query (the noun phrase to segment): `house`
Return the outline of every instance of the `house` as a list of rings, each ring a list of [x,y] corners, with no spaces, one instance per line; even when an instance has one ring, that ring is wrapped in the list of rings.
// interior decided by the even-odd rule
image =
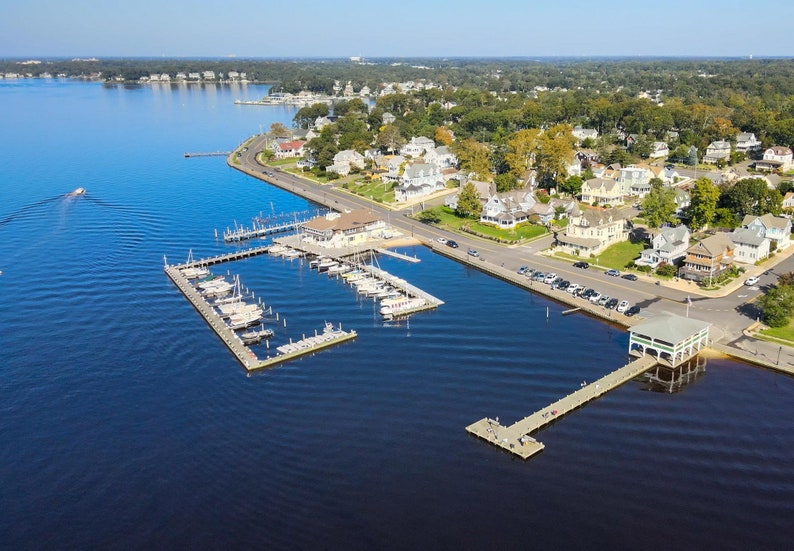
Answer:
[[[681,188],[675,188],[675,194],[674,199],[676,206],[676,214],[683,214],[686,209],[690,206],[691,202],[691,197],[690,193],[685,190]]]
[[[791,243],[792,224],[791,219],[780,216],[775,216],[768,213],[761,216],[750,215],[746,215],[743,220],[741,226],[758,232],[764,237],[770,240],[770,250],[785,250]]]
[[[604,205],[616,205],[623,204],[623,194],[621,186],[617,181],[603,178],[593,178],[583,182],[581,190],[581,201],[585,203]]]
[[[741,263],[752,264],[769,256],[770,250],[770,240],[764,237],[761,232],[756,229],[744,228],[735,228],[729,235],[735,246],[734,255],[734,260]]]
[[[386,161],[386,173],[382,175],[382,180],[385,182],[399,182],[402,175],[401,171],[404,165],[407,161],[402,155],[389,157]]]
[[[344,176],[348,175],[353,168],[362,169],[365,167],[365,160],[364,156],[354,150],[343,150],[336,154],[333,159],[333,164],[325,168],[327,172],[333,172]]]
[[[652,172],[645,167],[635,165],[631,165],[619,169],[617,180],[621,187],[621,191],[623,195],[637,195],[641,193],[645,194],[650,191],[650,187],[649,183],[652,176]]]
[[[417,163],[406,166],[400,180],[400,185],[395,188],[395,201],[399,202],[403,202],[429,195],[437,191],[444,189],[445,185],[440,169],[437,166],[425,163]]]
[[[425,163],[433,164],[437,166],[441,169],[451,168],[456,166],[458,162],[457,157],[451,152],[447,146],[442,146],[438,147],[434,147],[425,153],[423,159]]]
[[[760,150],[761,146],[761,141],[757,139],[754,133],[742,132],[737,135],[735,150],[738,152],[747,153]]]
[[[628,239],[628,231],[626,221],[620,211],[614,208],[603,209],[599,208],[589,208],[581,210],[577,215],[572,214],[563,234],[556,234],[556,243],[563,250],[572,254],[584,257],[595,256],[611,245]]]
[[[309,239],[324,246],[343,247],[359,244],[382,233],[386,227],[384,220],[367,209],[358,209],[341,213],[333,212],[326,215],[316,217],[306,222],[303,226],[304,239]]]
[[[214,71],[210,71],[208,70],[202,72],[202,77],[206,80],[212,80],[216,79]]]
[[[473,180],[467,180],[469,182],[461,183],[461,187],[467,183],[471,183],[477,191],[481,204],[484,206],[491,196],[496,194],[495,184],[491,183]],[[460,192],[450,195],[445,199],[445,205],[453,210],[457,209],[457,202]]]
[[[679,277],[695,281],[704,281],[718,276],[726,271],[732,265],[735,246],[727,233],[718,233],[704,239],[687,249],[683,267],[679,269]]]
[[[384,112],[382,116],[382,121],[384,125],[388,125],[394,123],[396,119],[395,115],[392,114],[388,112]]]
[[[782,207],[785,210],[794,209],[794,192],[789,191],[783,196]]]
[[[278,143],[275,152],[275,157],[279,159],[301,157],[304,155],[304,146],[306,142],[297,140]]]
[[[667,143],[662,141],[653,142],[649,156],[651,158],[657,158],[666,157],[670,155],[669,147]]]
[[[515,190],[510,192],[498,193],[491,196],[483,207],[480,217],[480,222],[495,225],[501,228],[512,228],[521,223],[526,222],[529,216],[529,210],[538,202],[530,191]]]
[[[782,146],[775,146],[764,150],[763,159],[755,162],[755,168],[758,170],[765,170],[772,171],[776,170],[787,171],[792,168],[792,149]]]
[[[331,125],[334,121],[331,117],[327,116],[318,116],[312,125],[313,129],[318,132],[322,130],[326,126]]]
[[[702,159],[704,163],[715,164],[721,160],[727,161],[729,159],[731,152],[731,145],[729,142],[722,140],[717,140],[709,144],[706,150],[706,154]]]
[[[435,149],[435,143],[432,139],[422,136],[414,137],[400,149],[400,155],[414,157],[420,157],[429,151]]]
[[[665,263],[676,265],[684,258],[689,247],[690,232],[687,226],[683,225],[675,227],[667,227],[659,229],[652,235],[650,247],[642,251],[640,259],[636,261],[636,265],[645,265],[655,269],[659,264]]]
[[[579,124],[573,128],[572,133],[575,138],[580,142],[581,142],[587,139],[591,139],[594,140],[598,138],[598,131],[594,129],[590,129],[582,128]]]

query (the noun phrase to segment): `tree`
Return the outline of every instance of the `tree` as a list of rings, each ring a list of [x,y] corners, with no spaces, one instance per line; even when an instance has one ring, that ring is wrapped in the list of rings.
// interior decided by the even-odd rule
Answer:
[[[301,107],[293,118],[293,120],[298,127],[306,129],[319,117],[326,116],[329,114],[329,110],[328,105],[321,103],[316,103],[311,106]]]
[[[771,327],[782,327],[788,324],[789,320],[794,312],[794,288],[790,285],[779,285],[771,289],[757,299],[757,303],[761,311],[765,323]]]
[[[459,217],[466,218],[478,218],[482,209],[478,193],[476,188],[472,182],[467,182],[461,189],[457,202],[456,213]]]
[[[384,147],[388,151],[395,152],[401,148],[406,142],[405,138],[402,135],[398,127],[390,124],[382,127],[375,140],[375,144],[380,147]]]
[[[278,137],[291,137],[291,132],[283,123],[275,122],[270,125],[270,132],[273,136]]]
[[[514,177],[519,178],[530,168],[532,161],[532,156],[537,146],[538,138],[540,131],[536,129],[526,129],[516,132],[507,138],[506,142],[507,150],[504,156],[504,160],[508,167],[510,172]]]
[[[657,228],[666,223],[674,223],[678,222],[675,216],[676,209],[675,192],[672,188],[664,186],[661,180],[654,177],[651,181],[651,190],[646,196],[642,203],[643,216],[648,224],[650,228]]]
[[[744,178],[739,180],[722,194],[720,200],[720,207],[728,208],[740,218],[748,214],[761,215],[768,213],[779,214],[782,210],[782,197],[778,191],[769,189],[765,180],[761,178]]]
[[[547,188],[558,187],[560,183],[564,181],[567,176],[567,167],[571,160],[574,150],[575,139],[571,132],[571,126],[560,124],[552,127],[543,132],[538,138],[536,147],[535,166],[540,186]]]
[[[573,196],[581,194],[581,189],[584,179],[580,176],[576,175],[572,175],[567,178],[559,187],[559,191],[569,194]]]
[[[448,146],[454,142],[454,137],[452,131],[448,128],[444,126],[438,126],[435,131],[434,135],[434,139],[437,144],[444,146]]]
[[[716,210],[720,195],[719,189],[708,177],[701,177],[696,180],[691,192],[691,200],[690,205],[687,210],[687,214],[689,218],[689,225],[691,229],[696,230],[708,225],[714,220]]]
[[[518,181],[510,172],[499,174],[493,178],[496,185],[497,192],[504,192],[512,190],[517,188]]]
[[[478,180],[489,181],[491,178],[491,174],[490,151],[486,146],[470,138],[453,143],[451,147],[453,152],[458,157],[461,170],[467,173],[473,173]]]

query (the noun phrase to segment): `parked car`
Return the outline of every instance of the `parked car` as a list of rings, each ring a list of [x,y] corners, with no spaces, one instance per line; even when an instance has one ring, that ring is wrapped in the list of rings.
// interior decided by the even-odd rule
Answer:
[[[610,269],[606,271],[605,270],[605,274],[611,276],[616,277],[620,276],[620,272],[618,270],[614,269]]]
[[[530,269],[527,269],[524,275],[528,278],[532,278],[533,276],[536,272],[536,270],[532,268],[528,268]]]
[[[624,313],[628,310],[629,306],[629,302],[626,300],[622,300],[617,306],[616,310],[620,313]]]
[[[641,309],[640,310],[640,306],[634,305],[632,306],[626,310],[625,315],[630,317],[635,315],[639,313]]]
[[[619,299],[615,298],[611,298],[603,305],[608,309],[614,309],[618,306],[619,302]]]
[[[573,295],[580,289],[582,289],[581,285],[575,283],[571,283],[566,290],[567,290],[567,292]]]
[[[552,284],[557,277],[557,273],[552,272],[547,274],[546,275],[543,281],[547,284]]]
[[[574,267],[584,269],[588,269],[589,267],[589,262],[579,261],[573,264]]]
[[[748,286],[752,286],[757,284],[760,280],[761,279],[757,276],[751,276],[745,280],[744,285]]]
[[[582,298],[589,300],[592,295],[592,294],[596,292],[595,290],[591,288],[587,288],[582,291],[579,296]]]
[[[536,281],[543,282],[545,279],[546,275],[545,273],[541,271],[536,271],[532,277],[533,280]]]
[[[473,257],[477,257],[481,256],[479,254],[475,249],[469,248],[467,252],[467,254]]]
[[[527,266],[523,265],[522,266],[521,265],[517,271],[517,273],[520,275],[524,275],[526,272],[528,268]]]
[[[611,299],[612,298],[607,295],[602,295],[597,301],[596,303],[600,306],[605,306],[607,302],[611,300]]]
[[[458,244],[454,241],[452,240],[448,240],[446,243],[446,245],[452,248],[458,248]]]
[[[621,277],[626,280],[632,281],[636,281],[638,280],[638,276],[634,274],[630,273],[626,273],[628,274],[623,274]]]
[[[558,282],[557,282],[555,286],[558,289],[563,291],[567,291],[571,283],[567,280],[562,280]]]
[[[437,240],[438,243],[443,244],[447,244],[448,242],[448,240],[446,238],[442,237],[438,237]]]
[[[590,296],[588,300],[592,303],[596,304],[602,297],[601,293],[597,291],[594,291]]]

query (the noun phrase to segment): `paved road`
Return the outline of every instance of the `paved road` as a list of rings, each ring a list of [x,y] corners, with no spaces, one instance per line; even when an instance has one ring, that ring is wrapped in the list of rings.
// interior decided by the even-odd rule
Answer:
[[[697,285],[680,283],[673,287],[655,285],[652,281],[628,281],[618,277],[607,276],[602,269],[595,267],[585,270],[575,268],[568,262],[538,254],[551,245],[552,237],[548,236],[527,244],[516,246],[505,246],[471,236],[452,233],[408,218],[408,210],[395,211],[361,197],[337,189],[332,185],[319,185],[273,167],[262,167],[256,160],[256,152],[263,150],[265,139],[258,136],[238,158],[240,163],[235,166],[261,179],[321,204],[338,210],[364,208],[378,213],[392,225],[404,233],[429,243],[440,237],[456,240],[462,260],[473,262],[487,262],[517,270],[522,264],[547,272],[552,271],[573,282],[595,288],[601,293],[637,304],[649,313],[667,311],[682,315],[689,315],[712,323],[717,330],[714,335],[715,339],[727,343],[741,338],[742,331],[757,319],[758,314],[751,302],[765,287],[775,282],[778,274],[794,271],[794,259],[789,256],[781,261],[773,268],[750,267],[748,274],[758,273],[762,279],[756,287],[748,287],[738,284],[728,296],[718,297],[699,296]],[[480,261],[464,258],[467,248],[475,248],[480,254]],[[753,340],[760,349],[770,348],[769,354],[778,355],[778,347]],[[687,308],[687,296],[693,301]],[[764,276],[764,269],[770,272]]]

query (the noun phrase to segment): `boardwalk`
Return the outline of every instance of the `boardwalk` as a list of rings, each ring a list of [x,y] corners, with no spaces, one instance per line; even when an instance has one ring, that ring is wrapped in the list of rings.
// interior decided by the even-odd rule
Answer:
[[[269,246],[261,246],[232,252],[198,260],[173,267],[177,269],[193,267],[209,266],[225,262],[233,261],[260,255],[267,254],[269,250]]]
[[[598,380],[539,410],[509,426],[503,426],[498,421],[486,417],[466,427],[468,432],[525,459],[530,457],[543,450],[545,446],[530,435],[583,405],[645,372],[657,363],[656,358],[648,355],[632,362],[612,372]]]

